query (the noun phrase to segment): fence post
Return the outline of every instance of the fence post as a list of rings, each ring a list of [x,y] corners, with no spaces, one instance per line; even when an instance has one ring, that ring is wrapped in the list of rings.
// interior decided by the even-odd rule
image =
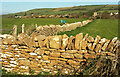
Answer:
[[[16,36],[17,34],[17,25],[14,25],[13,30],[13,36]]]
[[[24,24],[22,24],[22,33],[24,33]]]

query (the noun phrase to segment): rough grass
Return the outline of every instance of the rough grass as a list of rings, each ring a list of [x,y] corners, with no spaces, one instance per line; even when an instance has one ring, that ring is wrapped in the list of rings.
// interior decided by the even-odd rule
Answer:
[[[65,23],[72,23],[82,21],[87,19],[79,18],[74,18],[70,19],[64,18],[58,18],[54,19],[50,18],[36,18],[38,19],[30,18],[21,19],[9,18],[2,18],[2,29],[8,29],[12,29],[14,25],[17,25],[18,27],[18,33],[22,32],[21,31],[21,25],[24,24],[25,24],[25,28],[26,30],[31,26],[37,24],[39,25],[37,26],[44,25],[48,25],[52,24],[56,25],[62,23],[59,21],[64,20],[67,22]],[[3,34],[6,33],[10,33],[10,31],[5,31],[3,30],[2,34],[3,32]]]
[[[80,28],[80,27],[76,29],[71,31],[69,31],[63,32],[58,34],[60,35],[67,34],[69,36],[73,35],[74,36],[79,33],[84,33],[84,35],[87,33],[92,36],[95,37],[97,36],[95,35],[98,35],[102,37],[103,38],[112,39],[114,37],[118,37],[118,20],[116,19],[100,19],[96,20],[88,24],[87,25]]]
[[[31,13],[42,15],[54,15],[63,14],[67,14],[80,13],[78,12],[84,13],[88,12],[92,10],[102,8],[97,12],[102,12],[106,11],[111,12],[117,12],[119,11],[115,8],[118,8],[118,5],[89,5],[85,6],[78,6],[70,7],[56,8],[49,8],[37,9],[33,9],[23,12],[21,12],[13,14],[8,14],[8,16],[20,15],[24,16],[22,15],[25,15],[25,12],[28,16],[32,14]],[[112,10],[108,10],[111,9],[112,8]]]

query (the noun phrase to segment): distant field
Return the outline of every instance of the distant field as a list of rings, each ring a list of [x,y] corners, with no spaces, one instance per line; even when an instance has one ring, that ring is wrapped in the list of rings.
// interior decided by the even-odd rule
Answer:
[[[28,29],[33,23],[33,25],[38,24],[38,26],[41,25],[47,25],[54,24],[55,25],[60,24],[60,20],[65,20],[67,24],[68,23],[72,23],[82,21],[86,19],[78,18],[74,18],[70,19],[64,18],[58,18],[54,19],[50,18],[40,18],[36,19],[32,18],[21,19],[9,18],[3,18],[2,21],[2,29],[12,29],[14,25],[18,25],[18,33],[22,32],[21,31],[21,25],[24,24],[25,24],[25,28]],[[10,33],[10,31],[3,31],[3,35],[5,33]]]
[[[118,12],[118,5],[89,5],[85,6],[79,6],[69,7],[55,8],[48,8],[38,9],[40,8],[36,9],[32,9],[24,12],[19,12],[19,13],[4,15],[7,16],[21,15],[22,16],[27,15],[27,16],[31,15],[31,13],[37,14],[40,15],[57,15],[62,14],[60,15],[64,14],[68,14],[79,13],[85,13],[91,11],[95,12],[93,11],[103,12],[107,11],[108,12]]]
[[[75,30],[64,32],[60,33],[60,35],[67,34],[69,36],[73,35],[74,36],[79,33],[84,33],[84,35],[87,33],[92,36],[95,37],[96,35],[100,35],[103,39],[104,37],[108,39],[112,39],[112,38],[117,36],[118,38],[118,20],[116,19],[99,19],[97,20],[96,20],[88,24],[87,25],[80,28],[78,28]]]

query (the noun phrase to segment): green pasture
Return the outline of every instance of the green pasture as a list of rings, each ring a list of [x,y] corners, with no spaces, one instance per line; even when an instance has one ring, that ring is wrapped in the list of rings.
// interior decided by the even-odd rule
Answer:
[[[25,29],[27,29],[31,26],[34,25],[34,27],[36,23],[38,26],[43,25],[48,25],[52,24],[57,25],[61,23],[60,21],[63,20],[65,20],[67,24],[68,23],[72,23],[82,21],[87,19],[77,18],[73,18],[69,19],[65,18],[55,18],[57,19],[53,18],[55,19],[51,18],[36,18],[38,19],[34,18],[26,18],[22,19],[8,18],[2,18],[2,29],[12,29],[14,25],[17,25],[18,27],[18,33],[22,32],[21,31],[21,25],[24,24],[25,24]],[[3,31],[5,30],[2,31],[3,34],[8,33],[10,33],[10,31],[5,31],[7,30]]]
[[[73,35],[74,36],[79,33],[83,33],[85,35],[87,33],[91,36],[95,37],[97,35],[101,36],[103,38],[112,39],[114,37],[118,37],[118,20],[116,19],[99,19],[97,20],[96,20],[86,25],[87,26],[80,27],[76,29],[71,31],[67,31],[65,32],[59,33],[60,35],[67,34],[69,36]]]

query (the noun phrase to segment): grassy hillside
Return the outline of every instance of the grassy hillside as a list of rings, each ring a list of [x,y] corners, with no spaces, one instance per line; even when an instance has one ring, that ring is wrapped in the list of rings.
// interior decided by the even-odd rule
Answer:
[[[90,11],[94,11],[92,12],[96,11],[101,12],[109,11],[107,12],[118,12],[118,5],[89,5],[85,6],[78,6],[70,7],[56,8],[48,8],[38,9],[34,9],[23,12],[21,12],[13,14],[8,14],[8,16],[20,15],[24,16],[22,15],[27,15],[28,16],[32,14],[30,13],[33,13],[39,15],[51,15],[66,14],[81,13],[86,13]]]
[[[118,20],[116,19],[112,20],[114,19],[100,19],[96,20],[88,24],[87,25],[80,28],[78,28],[75,30],[64,32],[60,33],[60,35],[67,34],[69,36],[73,35],[74,36],[79,33],[81,32],[82,33],[86,34],[87,33],[92,36],[95,37],[96,35],[100,35],[102,38],[106,37],[104,38],[112,39],[112,38],[117,36],[118,38]]]
[[[36,19],[32,18],[26,19],[22,19],[8,18],[2,18],[2,29],[12,29],[14,25],[18,25],[18,33],[22,32],[21,31],[21,25],[24,24],[25,24],[25,28],[27,29],[32,25],[38,24],[38,26],[43,25],[47,25],[54,24],[55,25],[60,24],[60,20],[65,20],[67,24],[68,23],[72,23],[82,21],[86,19],[78,18],[73,18],[69,19],[65,18],[58,18],[54,19],[50,18],[42,18]],[[10,31],[3,31],[3,33],[10,33]]]

